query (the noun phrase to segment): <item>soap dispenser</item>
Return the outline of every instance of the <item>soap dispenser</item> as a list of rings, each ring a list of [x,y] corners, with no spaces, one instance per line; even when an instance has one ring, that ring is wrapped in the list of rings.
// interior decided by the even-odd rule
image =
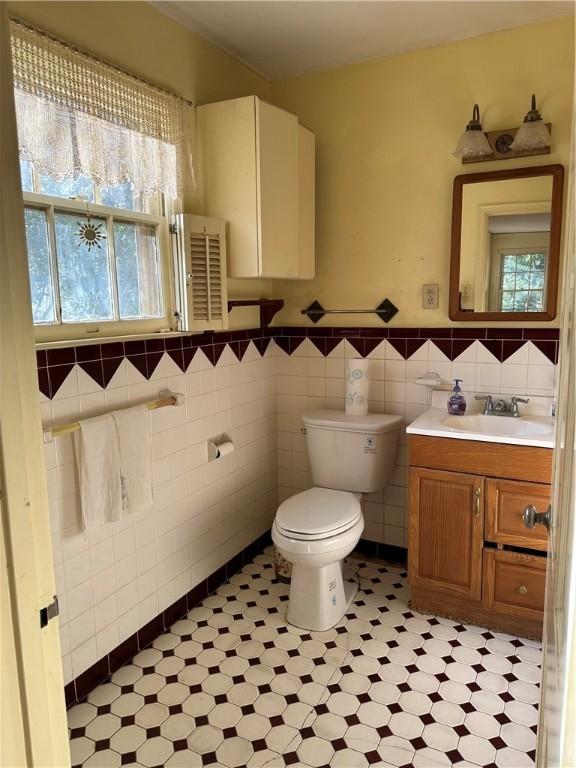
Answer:
[[[454,379],[454,385],[450,396],[447,403],[448,413],[452,415],[464,415],[466,410],[466,401],[465,397],[462,393],[460,387],[461,379]]]

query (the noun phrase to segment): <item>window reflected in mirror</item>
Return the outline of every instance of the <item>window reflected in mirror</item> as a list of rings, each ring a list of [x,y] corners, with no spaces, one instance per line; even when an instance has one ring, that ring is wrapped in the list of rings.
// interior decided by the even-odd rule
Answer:
[[[533,169],[517,169],[508,173],[498,172],[457,177],[455,184],[452,256],[451,319],[477,319],[478,315],[516,315],[554,315],[556,308],[556,291],[561,210],[562,166],[548,166],[548,173]]]

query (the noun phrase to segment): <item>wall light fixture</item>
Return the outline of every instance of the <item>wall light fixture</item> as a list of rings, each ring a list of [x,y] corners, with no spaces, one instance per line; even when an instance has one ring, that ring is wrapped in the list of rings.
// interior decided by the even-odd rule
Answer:
[[[543,122],[541,115],[536,106],[536,97],[532,95],[531,107],[520,127],[487,132],[483,132],[480,121],[478,104],[474,105],[472,120],[468,124],[458,143],[453,156],[461,158],[463,164],[482,162],[493,160],[499,160],[550,153],[551,141],[551,124]]]

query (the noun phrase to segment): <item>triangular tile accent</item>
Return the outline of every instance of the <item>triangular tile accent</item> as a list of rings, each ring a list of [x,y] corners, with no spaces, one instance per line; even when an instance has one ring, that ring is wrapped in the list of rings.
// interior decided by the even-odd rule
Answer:
[[[42,393],[50,400],[50,383],[47,368],[38,368],[38,378],[39,388]]]
[[[382,343],[383,339],[377,338],[368,337],[364,339],[364,349],[363,356],[367,357],[374,350]]]
[[[183,353],[183,372],[186,372],[192,360],[197,349],[197,347],[184,347],[182,351]]]
[[[348,343],[355,349],[357,353],[363,357],[365,356],[365,351],[364,353],[365,345],[365,339],[358,337],[347,337]]]
[[[240,340],[236,343],[237,345],[237,351],[235,350],[240,362],[242,360],[245,354],[250,342],[251,341],[247,339],[242,339],[244,340]]]
[[[504,340],[503,343],[502,361],[506,361],[516,352],[520,349],[524,347],[526,343],[524,340]]]
[[[433,345],[445,355],[449,360],[453,360],[453,355],[452,340],[448,339],[434,339],[430,341],[432,345]]]
[[[209,359],[206,354],[207,346],[193,348],[194,354],[191,362],[188,367],[195,371],[206,370],[210,369],[212,365]]]
[[[327,339],[324,337],[318,337],[312,336],[314,337],[309,337],[309,340],[316,350],[318,350],[322,355],[326,356],[326,343]]]
[[[293,354],[306,340],[306,336],[289,336],[290,342],[290,354]]]
[[[100,360],[84,361],[78,363],[79,367],[101,387],[105,387],[102,361]]]
[[[480,344],[486,348],[500,363],[503,359],[503,348],[501,340],[487,339],[479,340]]]
[[[467,350],[474,344],[474,339],[452,339],[452,360],[455,360]]]
[[[138,354],[134,355],[128,355],[127,359],[146,379],[148,378],[147,369],[147,362],[145,354]]]
[[[218,343],[213,345],[213,363],[215,367],[221,358],[224,352],[227,345],[224,343]]]
[[[60,365],[52,366],[47,369],[50,383],[50,393],[49,397],[52,398],[56,395],[58,391],[74,367],[74,364],[68,364],[64,365]]]
[[[283,336],[275,337],[275,342],[285,353],[290,354],[290,338]]]
[[[411,339],[406,339],[406,359],[408,359],[418,351],[425,344],[427,340],[426,338],[418,339]]]
[[[253,342],[262,357],[263,357],[271,341],[271,337],[265,337],[261,338],[253,339]]]
[[[405,360],[407,356],[407,348],[406,339],[389,338],[387,341],[390,346]]]
[[[174,362],[183,373],[185,371],[184,354],[184,349],[174,349],[172,350],[167,350],[168,355]]]
[[[102,361],[103,373],[103,386],[106,388],[110,382],[120,366],[123,362],[123,357],[118,357],[116,358],[107,358]]]
[[[541,353],[547,357],[549,361],[556,365],[557,362],[557,351],[558,343],[554,341],[533,339],[531,342]]]
[[[343,339],[334,337],[325,337],[325,355],[327,356],[338,347],[339,344],[343,343]]]
[[[162,358],[165,352],[150,352],[146,354],[147,362],[147,379],[150,379],[152,375],[156,369]]]

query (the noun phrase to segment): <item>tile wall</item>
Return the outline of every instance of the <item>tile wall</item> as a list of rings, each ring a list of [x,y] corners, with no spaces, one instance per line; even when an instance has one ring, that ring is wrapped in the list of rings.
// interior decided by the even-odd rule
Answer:
[[[311,485],[300,414],[308,408],[343,408],[346,357],[366,356],[371,360],[371,410],[402,414],[409,423],[427,407],[427,392],[413,381],[430,368],[447,381],[456,376],[464,379],[464,389],[516,394],[553,395],[558,334],[551,330],[477,329],[275,328],[271,329],[59,348],[38,352],[39,385],[44,424],[49,427],[155,398],[163,387],[185,394],[185,406],[150,412],[155,505],[145,513],[85,534],[80,528],[79,502],[71,436],[60,437],[45,446],[57,587],[60,600],[65,682],[71,681],[109,653],[269,529],[279,501]],[[386,490],[365,500],[366,540],[405,547],[406,517],[406,447],[402,437],[394,473]],[[214,462],[207,462],[206,440],[226,432],[237,447],[233,455]]]
[[[403,415],[406,425],[427,409],[429,393],[426,387],[415,384],[416,379],[428,371],[436,371],[446,383],[456,377],[463,379],[464,391],[553,397],[555,387],[557,348],[554,331],[532,331],[536,338],[522,338],[522,331],[508,329],[389,329],[399,334],[388,338],[381,338],[365,335],[365,328],[355,337],[352,329],[345,329],[346,336],[308,337],[294,336],[295,329],[284,329],[276,341],[283,351],[278,360],[278,421],[279,501],[312,485],[300,415],[305,411],[317,408],[344,408],[346,358],[364,356],[370,360],[370,411]],[[364,503],[365,529],[363,537],[371,541],[399,547],[406,547],[407,477],[406,435],[401,434],[395,468],[389,483],[383,492],[369,496]],[[483,336],[481,338],[461,338],[463,334]],[[501,338],[514,335],[518,338]]]
[[[100,346],[59,349],[39,355],[39,363],[53,363],[40,368],[42,379],[55,389],[52,399],[41,394],[44,425],[55,425],[156,398],[162,388],[185,393],[185,406],[159,409],[150,413],[150,429],[152,434],[154,505],[148,511],[86,533],[82,531],[71,435],[59,437],[45,447],[57,589],[60,602],[61,633],[65,683],[76,678],[270,528],[277,502],[276,431],[276,361],[270,340],[243,340],[240,360],[235,341],[223,346],[216,360],[215,345],[188,348],[189,363],[185,373],[169,352],[142,353],[136,363],[125,355],[114,358],[114,372],[105,382],[101,377],[108,358],[101,356]],[[226,432],[237,447],[232,455],[207,464],[206,440]]]

